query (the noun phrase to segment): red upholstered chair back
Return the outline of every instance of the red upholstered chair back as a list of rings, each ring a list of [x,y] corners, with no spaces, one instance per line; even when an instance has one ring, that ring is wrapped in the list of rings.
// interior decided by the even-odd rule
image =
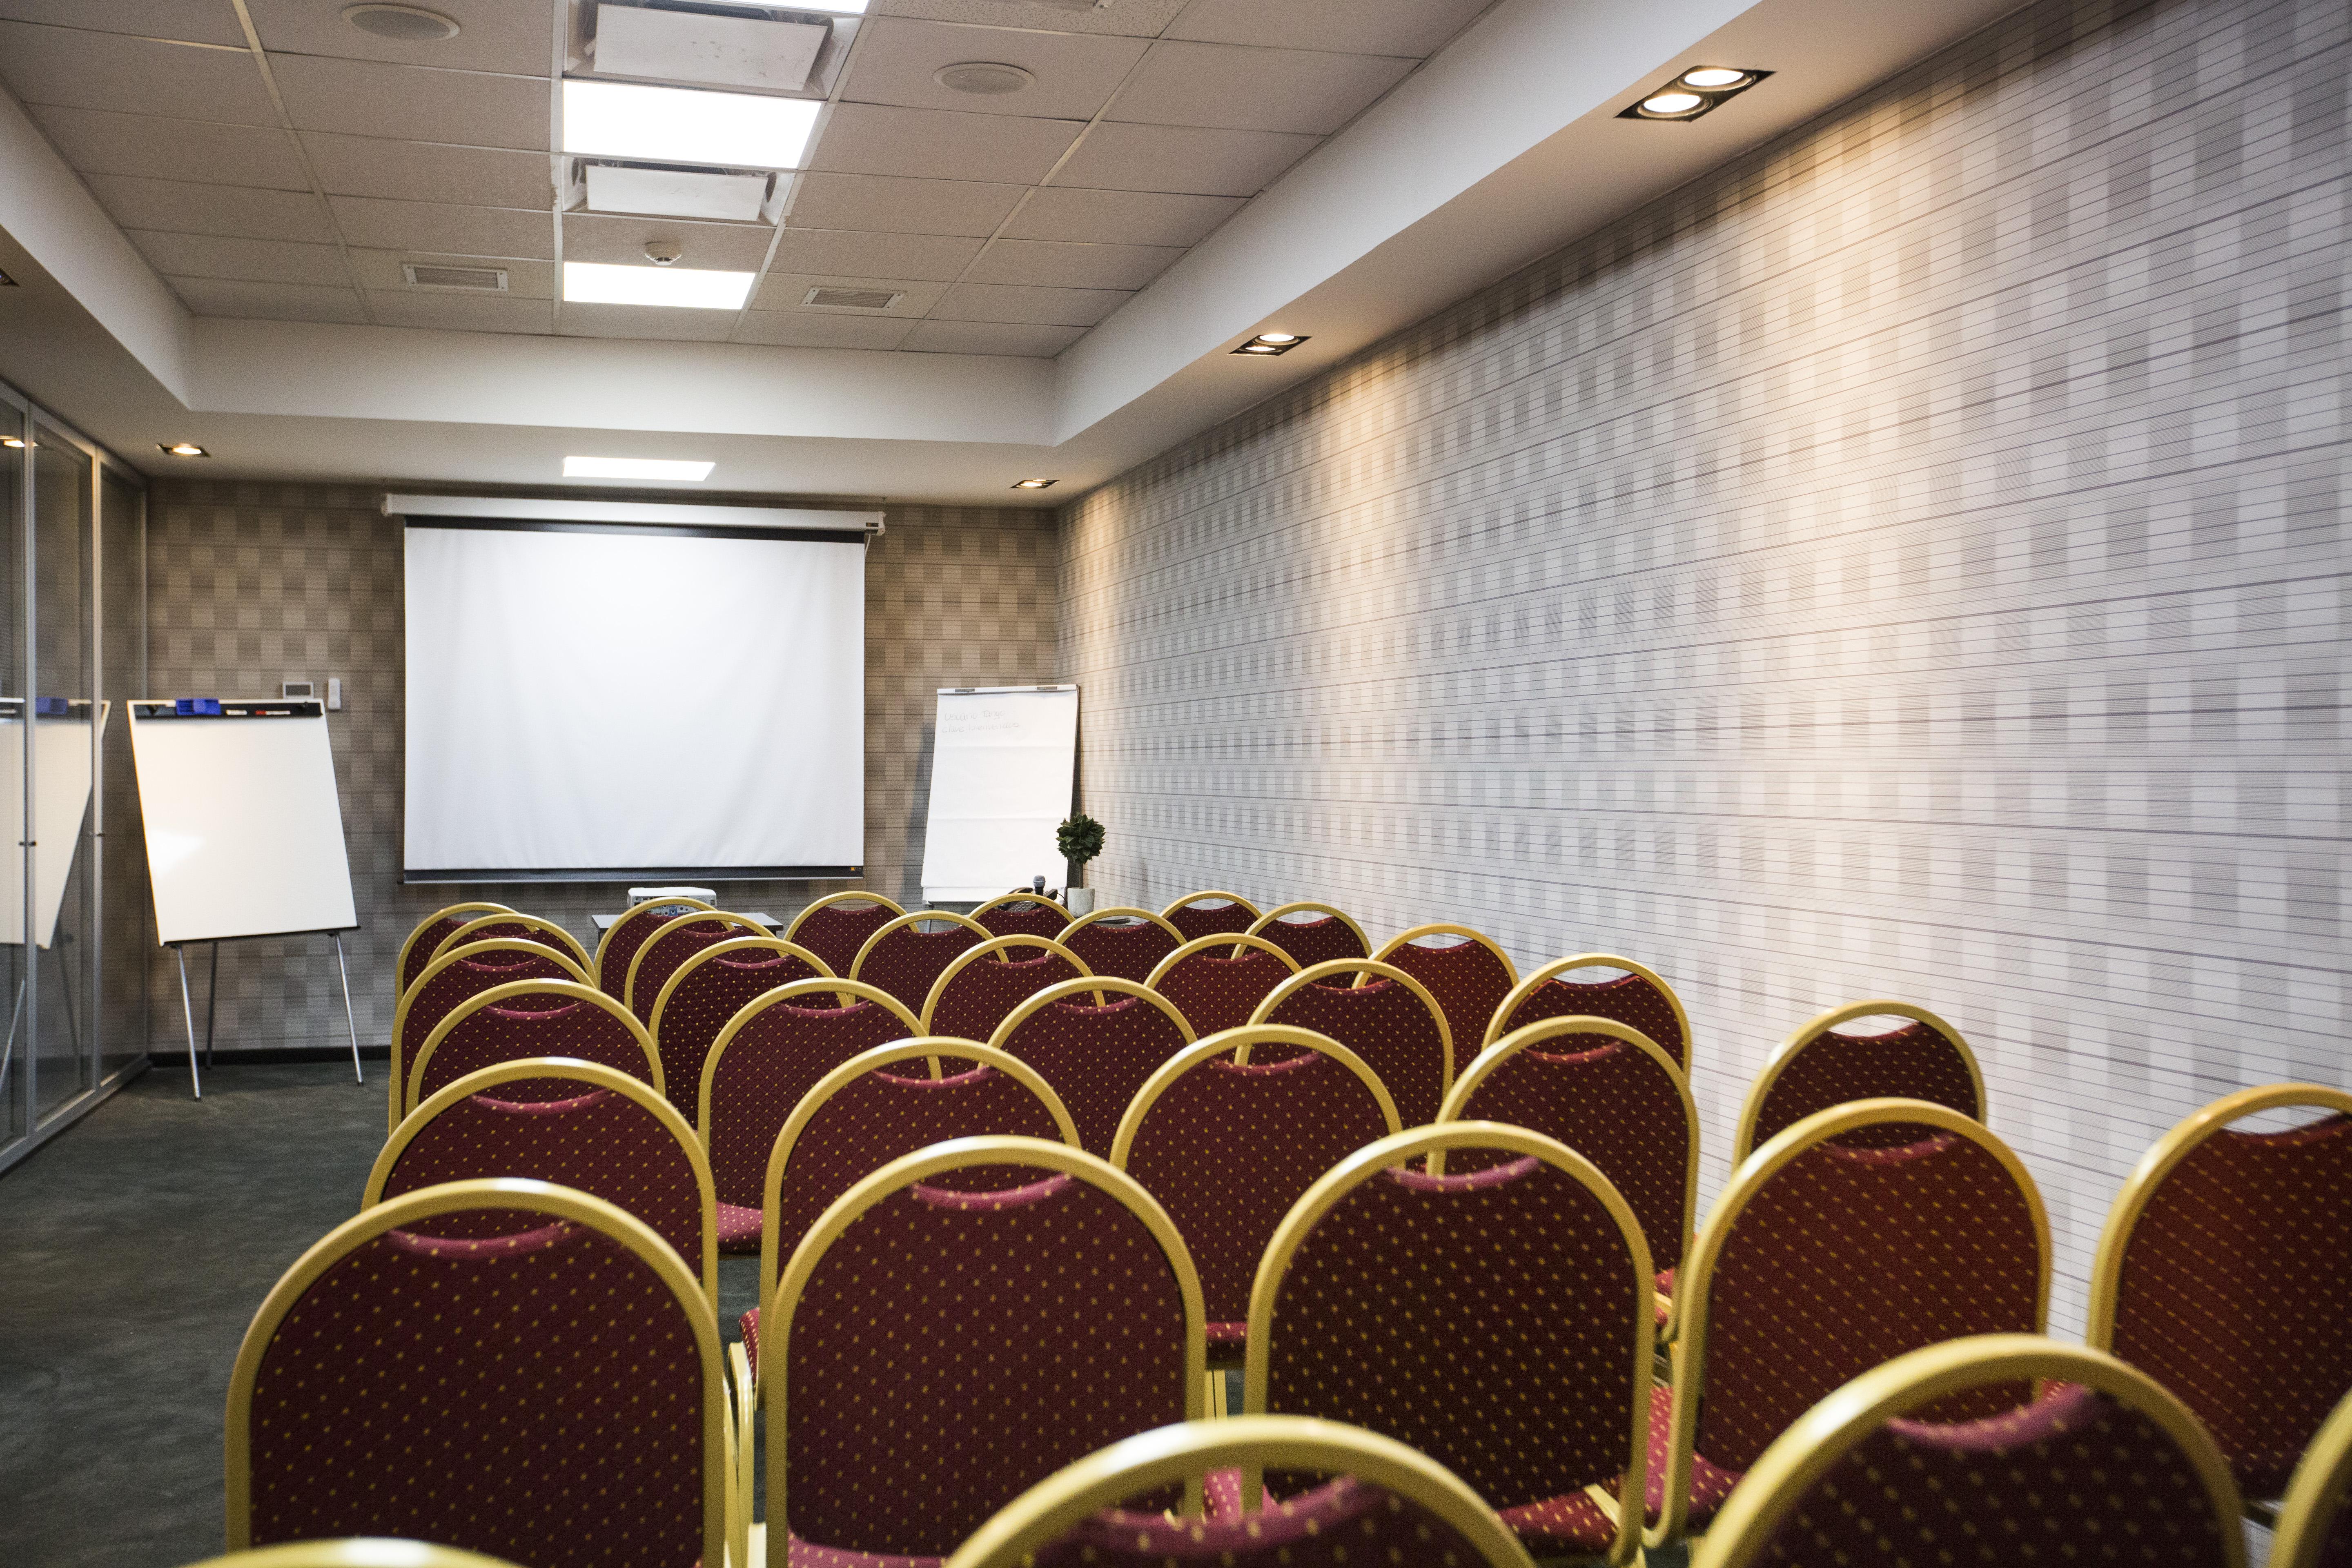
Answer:
[[[650,1026],[656,1005],[667,980],[690,959],[732,939],[766,936],[765,928],[743,917],[719,911],[691,911],[664,923],[644,940],[630,962],[624,983],[623,1000],[637,1019]]]
[[[1221,935],[1191,940],[1159,963],[1146,984],[1176,1005],[1201,1037],[1247,1024],[1260,1001],[1299,968],[1286,952],[1262,938],[1241,935]]]
[[[502,985],[482,993],[453,1010],[429,1036],[410,1069],[405,1105],[411,1110],[460,1077],[505,1061],[541,1057],[573,1058],[609,1066],[662,1089],[658,1060],[648,1035],[619,1005],[600,992],[572,983],[525,981]],[[562,1083],[517,1080],[507,1086],[508,1097],[519,1100],[565,1098],[571,1091]]]
[[[789,984],[747,1006],[722,1031],[707,1058],[698,1097],[697,1126],[709,1155],[718,1198],[723,1204],[755,1209],[761,1205],[768,1163],[778,1135],[803,1097],[841,1064],[879,1046],[914,1037],[920,1032],[915,1016],[885,994],[856,983],[800,982]]]
[[[2030,1335],[1974,1336],[1911,1352],[1859,1377],[1808,1413],[1757,1462],[1709,1531],[1703,1550],[1710,1568],[1761,1568],[1767,1564],[1834,1564],[1862,1568],[1963,1562],[2144,1563],[2171,1568],[2240,1568],[2244,1560],[2236,1492],[2214,1443],[2172,1394],[2107,1355]],[[1988,1413],[1969,1419],[1920,1419],[1917,1411],[1983,1407]],[[2040,1379],[2039,1395],[2019,1402]]]
[[[434,956],[440,956],[473,943],[490,939],[518,938],[531,941],[562,953],[584,972],[591,968],[590,957],[572,933],[558,922],[518,911],[503,910],[476,915],[439,940]]]
[[[1330,905],[1308,901],[1288,903],[1261,916],[1250,928],[1250,933],[1264,937],[1281,947],[1303,968],[1340,959],[1369,959],[1371,955],[1370,946],[1360,927],[1351,918]]]
[[[782,935],[787,939],[818,955],[836,975],[847,976],[865,943],[887,924],[905,912],[897,903],[877,894],[855,891],[824,896],[808,905]]]
[[[486,991],[523,979],[585,983],[585,975],[567,956],[534,942],[512,937],[477,942],[430,961],[396,1003],[391,1035],[387,1132],[410,1108],[405,1094],[410,1068],[432,1031],[457,1006]]]
[[[1115,906],[1077,918],[1055,939],[1087,964],[1090,973],[1147,983],[1160,963],[1183,944],[1184,938],[1171,924],[1148,910]]]
[[[1049,900],[1015,894],[991,900],[973,910],[972,918],[996,937],[1021,935],[1057,938],[1070,922],[1069,913],[1062,905]]]
[[[1652,1382],[1652,1269],[1638,1224],[1603,1176],[1579,1154],[1528,1131],[1475,1121],[1410,1130],[1356,1152],[1318,1181],[1285,1220],[1262,1262],[1252,1298],[1245,1387],[1247,1412],[1309,1415],[1380,1430],[1451,1468],[1505,1516],[1568,1498],[1596,1483],[1633,1503],[1626,1525],[1637,1529]],[[1465,1175],[1430,1176],[1408,1166],[1436,1152],[1479,1144],[1509,1152],[1511,1160]],[[1477,1353],[1434,1353],[1445,1342]]]
[[[230,1548],[347,1536],[408,1537],[488,1553],[528,1568],[564,1568],[583,1563],[719,1563],[726,1545],[726,1469],[719,1348],[710,1306],[691,1272],[648,1226],[602,1200],[536,1181],[476,1181],[432,1187],[380,1204],[335,1228],[278,1282],[248,1330],[233,1372],[228,1403],[226,1506]],[[505,1234],[476,1237],[425,1235],[425,1223],[473,1208],[528,1215]]]
[[[1085,963],[1049,938],[1016,935],[998,937],[957,953],[934,984],[919,1015],[924,1033],[986,1042],[1002,1022],[1019,1004],[1051,985],[1089,975]]]
[[[1445,1017],[1457,1053],[1466,1060],[1484,1042],[1495,1012],[1517,983],[1517,972],[1507,953],[1488,938],[1465,926],[1433,924],[1406,931],[1381,948],[1374,956],[1412,976],[1436,999]]]
[[[1058,983],[1024,1001],[999,1024],[989,1043],[1034,1068],[1055,1090],[1069,1109],[1084,1147],[1101,1158],[1109,1155],[1122,1115],[1152,1073],[1196,1037],[1184,1017],[1163,996],[1132,982],[1099,977]]]
[[[436,954],[443,940],[478,915],[503,911],[507,906],[486,902],[465,902],[446,907],[417,923],[402,945],[396,968],[396,994],[404,994]]]
[[[1975,1056],[1957,1029],[1932,1013],[1902,1002],[1875,998],[1831,1009],[1801,1026],[1777,1047],[1746,1097],[1731,1154],[1735,1164],[1780,1131],[1817,1111],[1858,1100],[1879,1098],[1916,1099],[1941,1104],[1979,1121],[1987,1120],[1984,1086]],[[1900,1026],[1871,1034],[1851,1033],[1843,1026],[1865,1018],[1900,1018]],[[1860,1129],[1848,1141],[1878,1137],[1906,1142],[1908,1135],[1898,1128]]]
[[[1352,1051],[1323,1037],[1279,1025],[1223,1032],[1192,1044],[1167,1059],[1136,1095],[1120,1121],[1110,1152],[1110,1162],[1133,1176],[1166,1208],[1188,1245],[1201,1275],[1211,1347],[1240,1347],[1245,1337],[1249,1294],[1260,1259],[1282,1218],[1313,1183],[1347,1155],[1401,1129],[1394,1107],[1376,1075]],[[1297,1050],[1288,1059],[1240,1066],[1230,1058],[1242,1045]]]
[[[1206,891],[1191,894],[1170,904],[1160,915],[1175,927],[1187,943],[1213,934],[1246,932],[1260,916],[1257,908],[1238,895],[1222,891]]]
[[[681,914],[708,910],[711,907],[697,899],[670,898],[642,902],[632,907],[605,929],[595,955],[594,972],[597,987],[625,1002],[625,987],[631,963],[640,947],[654,932]]]
[[[1157,1205],[1125,1176],[1082,1152],[1025,1139],[962,1139],[898,1160],[862,1181],[802,1244],[762,1314],[767,1346],[758,1373],[769,1417],[767,1495],[770,1537],[862,1552],[943,1556],[1028,1487],[1120,1436],[1201,1415],[1205,1397],[1199,1288],[1181,1241]],[[940,1179],[968,1166],[1020,1164],[1030,1175],[1021,1185],[982,1192],[953,1191]]]
[[[2278,1510],[2270,1559],[2273,1568],[2352,1568],[2352,1394],[2340,1402],[2304,1454]]]
[[[887,992],[919,1016],[939,977],[959,954],[992,938],[986,929],[967,918],[946,911],[926,910],[900,916],[883,926],[860,951],[848,973]]]
[[[1284,981],[1256,1006],[1250,1022],[1286,1024],[1309,1029],[1342,1042],[1370,1065],[1393,1097],[1400,1117],[1408,1128],[1433,1121],[1454,1077],[1454,1047],[1441,1009],[1426,991],[1402,972],[1370,960],[1342,960],[1310,967]]]
[[[366,1184],[362,1208],[443,1183],[495,1177],[533,1178],[601,1197],[646,1223],[695,1270],[708,1293],[717,1287],[712,1188],[700,1144],[682,1117],[635,1078],[592,1063],[557,1058],[536,1058],[490,1067],[453,1082],[418,1108],[383,1146]],[[417,1222],[415,1228],[436,1236],[507,1234],[542,1223],[529,1211],[510,1210],[472,1210]],[[509,1100],[504,1089],[520,1079],[543,1093],[559,1081],[571,1090],[561,1099]]]
[[[1612,1019],[1634,1028],[1661,1047],[1687,1077],[1691,1070],[1689,1025],[1679,999],[1658,973],[1627,958],[1593,952],[1554,961],[1523,977],[1494,1015],[1479,1045],[1490,1044],[1513,1030],[1550,1016],[1590,1016]],[[1572,979],[1576,971],[1611,968],[1625,972],[1606,981]]]
[[[2211,1431],[2248,1497],[2274,1498],[2329,1412],[2352,1388],[2352,1093],[2310,1085],[2279,1085],[2240,1091],[2188,1118],[2151,1148],[2126,1183],[2109,1215],[2095,1268],[2086,1339],[2151,1375],[2179,1395]],[[2315,1111],[2322,1116],[2275,1131],[2240,1131],[2228,1124],[2252,1115]]]
[[[1588,1157],[1616,1187],[1641,1223],[1654,1261],[1661,1272],[1679,1268],[1692,1232],[1698,1171],[1698,1127],[1688,1086],[1662,1048],[1625,1026],[1601,1019],[1549,1019],[1515,1032],[1469,1063],[1448,1094],[1438,1121],[1484,1121],[1529,1128]],[[1494,1152],[1475,1149],[1447,1156],[1442,1167],[1447,1174],[1479,1169],[1502,1158]]]
[[[803,948],[775,939],[735,934],[689,955],[667,978],[656,999],[648,1022],[662,1063],[665,1087],[671,1102],[692,1125],[698,1118],[698,1102],[703,1064],[719,1034],[740,1009],[769,991],[798,980],[832,976],[821,960]]]

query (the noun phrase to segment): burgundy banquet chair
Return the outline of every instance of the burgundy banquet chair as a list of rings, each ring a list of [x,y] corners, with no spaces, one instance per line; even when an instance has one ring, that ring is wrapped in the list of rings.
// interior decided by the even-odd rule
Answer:
[[[630,963],[641,945],[656,931],[680,914],[710,910],[711,906],[693,898],[668,897],[644,901],[634,905],[606,927],[599,940],[591,972],[597,986],[616,998],[625,1001],[625,984]]]
[[[1012,893],[991,900],[975,908],[971,918],[998,937],[1022,935],[1057,938],[1071,921],[1068,911],[1060,904],[1040,895]]]
[[[1090,975],[1085,962],[1049,938],[1028,935],[995,937],[955,955],[934,983],[919,1014],[923,1033],[986,1042],[1008,1014],[1023,1002],[1049,986]]]
[[[525,1058],[561,1057],[598,1062],[645,1080],[658,1093],[663,1088],[657,1054],[644,1027],[612,998],[590,987],[563,981],[520,981],[485,990],[451,1011],[427,1037],[408,1071],[404,1116],[460,1077],[499,1063]],[[525,1100],[561,1097],[564,1086],[518,1079],[507,1086],[508,1098]]]
[[[1260,936],[1283,948],[1302,968],[1341,959],[1368,959],[1372,955],[1369,941],[1358,922],[1332,905],[1312,901],[1295,901],[1268,911],[1250,925],[1249,934]]]
[[[885,925],[907,912],[894,901],[877,894],[855,890],[823,896],[806,906],[783,933],[784,938],[817,954],[835,974],[847,976],[865,943]]]
[[[1297,963],[1280,948],[1262,938],[1233,933],[1191,940],[1161,960],[1146,980],[1148,987],[1168,998],[1190,1022],[1196,1034],[1204,1035],[1247,1024],[1260,1001],[1298,969]]]
[[[1731,1153],[1734,1165],[1780,1131],[1817,1111],[1858,1100],[1880,1098],[1916,1099],[1941,1104],[1979,1121],[1988,1121],[1983,1079],[1973,1052],[1956,1028],[1928,1011],[1900,1001],[1875,999],[1849,1004],[1822,1013],[1798,1028],[1774,1050],[1745,1097]],[[1898,1027],[1870,1034],[1852,1033],[1842,1027],[1860,1018],[1899,1017]]]
[[[986,928],[962,915],[942,910],[920,910],[898,917],[884,924],[861,949],[847,973],[881,988],[919,1016],[939,977],[960,953],[994,939]]]
[[[735,935],[694,952],[667,977],[655,1001],[647,1024],[662,1062],[666,1088],[671,1101],[691,1123],[697,1119],[703,1063],[720,1031],[745,1005],[771,990],[799,980],[832,977],[830,970],[813,953],[775,938]]]
[[[562,952],[525,939],[498,938],[477,942],[428,962],[395,1005],[391,1033],[387,1098],[387,1132],[396,1126],[406,1110],[407,1071],[431,1031],[461,1004],[488,990],[519,980],[563,981],[586,984],[586,974]]]
[[[1160,913],[1188,942],[1212,934],[1245,933],[1259,917],[1259,910],[1248,900],[1236,894],[1217,890],[1191,893],[1169,904]]]
[[[1183,934],[1161,917],[1136,908],[1112,907],[1079,916],[1055,939],[1085,963],[1091,973],[1148,983],[1157,964],[1185,943]]]
[[[573,935],[560,923],[525,913],[507,910],[478,914],[439,939],[431,954],[436,957],[481,941],[497,938],[519,938],[532,941],[561,952],[585,972],[591,968],[590,956]]]
[[[404,994],[440,947],[441,942],[472,919],[483,913],[509,912],[505,905],[476,901],[447,905],[419,922],[403,942],[395,963],[396,994]]]
[[[1457,1055],[1466,1058],[1485,1044],[1493,1015],[1517,983],[1517,971],[1507,954],[1490,939],[1465,925],[1431,924],[1410,929],[1386,943],[1372,956],[1415,978],[1436,1000],[1444,1015]]]
[[[1479,1048],[1526,1025],[1554,1016],[1589,1016],[1611,1018],[1640,1031],[1663,1048],[1687,1078],[1691,1071],[1691,1038],[1688,1019],[1679,997],[1657,973],[1630,959],[1604,953],[1584,953],[1552,961],[1521,978],[1490,1020]],[[1577,972],[1594,969],[1621,972],[1610,978],[1588,981],[1571,978]]]
[[[645,938],[628,962],[620,995],[623,1002],[636,1017],[650,1027],[656,1004],[667,979],[694,956],[730,940],[767,937],[766,928],[745,917],[718,910],[697,910],[681,914],[659,925]]]
[[[1423,1125],[1435,1119],[1454,1073],[1454,1047],[1442,1009],[1420,984],[1394,967],[1366,959],[1339,960],[1307,968],[1283,981],[1257,1005],[1249,1022],[1287,1024],[1321,1033],[1349,1047],[1373,1068],[1393,1097],[1400,1118],[1407,1127]]]
[[[1194,1040],[1194,1032],[1171,1002],[1148,987],[1106,976],[1061,982],[1024,1000],[1001,1021],[988,1043],[1035,1068],[1067,1105],[1086,1149],[1100,1157],[1108,1156],[1121,1119],[1137,1092],[1162,1064]]]

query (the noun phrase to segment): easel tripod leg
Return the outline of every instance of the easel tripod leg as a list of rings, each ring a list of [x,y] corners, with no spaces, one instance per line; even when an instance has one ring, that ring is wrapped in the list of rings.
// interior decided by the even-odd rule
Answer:
[[[355,1021],[349,989],[348,970],[344,948],[340,932],[334,932],[333,937],[337,955],[351,1044],[355,1082],[364,1082],[356,1033]]]
[[[205,1045],[205,1064],[209,1067],[213,1062],[220,943],[216,941],[211,944],[211,957],[208,982],[207,1019]]]
[[[185,1023],[189,1050],[193,1097],[200,1100],[202,1097],[200,1076],[198,1068],[198,1054],[193,1019],[193,1010],[184,947],[175,946],[184,1005],[184,1018]]]

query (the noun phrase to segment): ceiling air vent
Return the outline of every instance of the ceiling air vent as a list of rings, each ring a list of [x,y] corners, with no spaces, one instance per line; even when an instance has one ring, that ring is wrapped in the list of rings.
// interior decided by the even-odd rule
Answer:
[[[904,296],[903,291],[829,287],[816,287],[809,289],[804,297],[803,305],[826,309],[865,310],[885,310],[894,308]]]
[[[506,292],[509,286],[508,272],[505,268],[409,263],[404,263],[402,270],[405,282],[412,287],[432,290],[484,292]]]

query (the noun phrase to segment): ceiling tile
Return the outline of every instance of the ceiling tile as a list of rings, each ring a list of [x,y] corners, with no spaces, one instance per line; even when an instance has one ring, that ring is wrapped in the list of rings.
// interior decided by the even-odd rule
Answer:
[[[772,271],[847,276],[883,276],[950,281],[961,276],[964,268],[980,253],[983,241],[972,237],[862,233],[787,227],[769,265]]]
[[[1107,116],[1121,121],[1323,134],[1335,131],[1409,72],[1416,62],[1399,58],[1249,48],[1216,44],[1157,43]]]
[[[545,152],[550,146],[550,83],[545,79],[297,55],[271,55],[271,67],[293,123],[298,129]]]
[[[201,122],[142,114],[125,114],[51,105],[31,107],[30,111],[76,170],[85,173],[121,174],[201,183],[306,190],[310,186],[289,132],[274,128]]]
[[[1082,128],[1078,122],[845,103],[836,105],[817,145],[812,166],[830,172],[1034,184],[1051,169]]]
[[[723,342],[731,332],[739,318],[735,311],[607,304],[564,304],[561,310],[559,331],[563,335],[704,342]]]
[[[1096,324],[1129,298],[1127,293],[1114,290],[960,284],[950,289],[936,310],[939,317],[949,320],[1087,327]]]
[[[554,308],[551,300],[494,295],[473,295],[408,290],[371,290],[368,299],[378,322],[389,326],[542,334],[552,333]]]
[[[337,196],[329,199],[347,244],[373,249],[422,250],[457,254],[552,258],[554,228],[549,214],[473,206]]]
[[[246,47],[246,39],[230,0],[0,0],[0,18],[58,25],[112,33]]]
[[[425,0],[425,6],[461,24],[457,37],[434,42],[404,42],[366,34],[341,20],[342,4],[312,0],[247,0],[262,45],[267,50],[482,71],[545,75],[551,69],[551,46],[549,7],[504,0]]]
[[[167,279],[197,315],[304,321],[364,323],[367,316],[357,291],[350,288],[322,288],[294,284],[205,279],[174,278]]]
[[[731,341],[741,343],[800,347],[885,350],[895,349],[918,323],[914,320],[886,316],[844,315],[814,311],[778,312],[754,310],[745,316]]]
[[[509,298],[547,300],[552,297],[555,268],[552,261],[463,254],[356,248],[349,251],[352,270],[360,285],[373,295],[382,292],[410,289],[402,271],[403,263],[467,267],[494,267],[507,270]]]
[[[1423,58],[1433,52],[1487,7],[1492,0],[1287,0],[1270,5],[1264,0],[1193,0],[1161,36],[1173,39]]]
[[[1184,253],[1181,247],[1000,240],[993,242],[967,277],[972,283],[1043,285],[1059,288],[1134,289],[1142,288]]]
[[[1186,0],[1120,0],[1114,5],[1099,0],[1093,8],[1059,4],[1045,10],[1034,0],[882,0],[890,15],[982,26],[1013,27],[1047,27],[1069,33],[1108,34],[1147,37],[1157,37],[1183,7]]]
[[[848,314],[886,314],[892,318],[919,318],[935,307],[948,286],[938,281],[864,276],[772,273],[763,279],[751,303],[753,309],[768,312],[797,311],[826,317]],[[818,287],[887,289],[900,292],[904,297],[886,312],[851,312],[831,308],[804,306],[803,301],[808,289]]]
[[[907,351],[1051,358],[1084,335],[1085,329],[1077,327],[976,322],[931,320],[918,324],[900,345]]]
[[[0,78],[25,101],[240,124],[273,126],[279,123],[257,63],[249,52],[15,22],[0,22]]]
[[[1085,120],[1096,114],[1147,48],[1144,40],[1120,37],[971,26],[885,17],[867,22],[843,98],[859,102],[1047,119]],[[1022,90],[991,97],[957,91],[937,83],[933,74],[947,65],[975,61],[1010,64],[1029,70],[1037,79]]]
[[[160,273],[181,278],[225,279],[348,288],[352,279],[339,248],[331,245],[132,230],[128,235]]]
[[[121,176],[90,175],[87,181],[111,216],[124,227],[254,238],[331,243],[335,235],[318,197],[310,193],[201,184]]]
[[[653,240],[669,240],[683,247],[679,265],[695,268],[755,272],[762,268],[774,230],[765,226],[710,224],[660,217],[572,212],[563,217],[563,257],[569,260],[642,266],[647,259],[646,247]]]
[[[1055,176],[1057,184],[1102,189],[1246,196],[1254,195],[1320,142],[1318,137],[1253,131],[1198,129],[1105,122],[1097,124]]]
[[[326,193],[410,200],[436,200],[461,194],[478,205],[504,207],[552,209],[553,198],[550,160],[546,153],[307,132],[300,138]]]
[[[791,226],[823,229],[984,237],[992,234],[1019,200],[1025,187],[1016,184],[811,173],[801,176],[787,221]]]
[[[1095,190],[1052,186],[1037,189],[1004,230],[1009,238],[1188,247],[1197,242],[1244,204],[1241,198],[1141,192]]]

